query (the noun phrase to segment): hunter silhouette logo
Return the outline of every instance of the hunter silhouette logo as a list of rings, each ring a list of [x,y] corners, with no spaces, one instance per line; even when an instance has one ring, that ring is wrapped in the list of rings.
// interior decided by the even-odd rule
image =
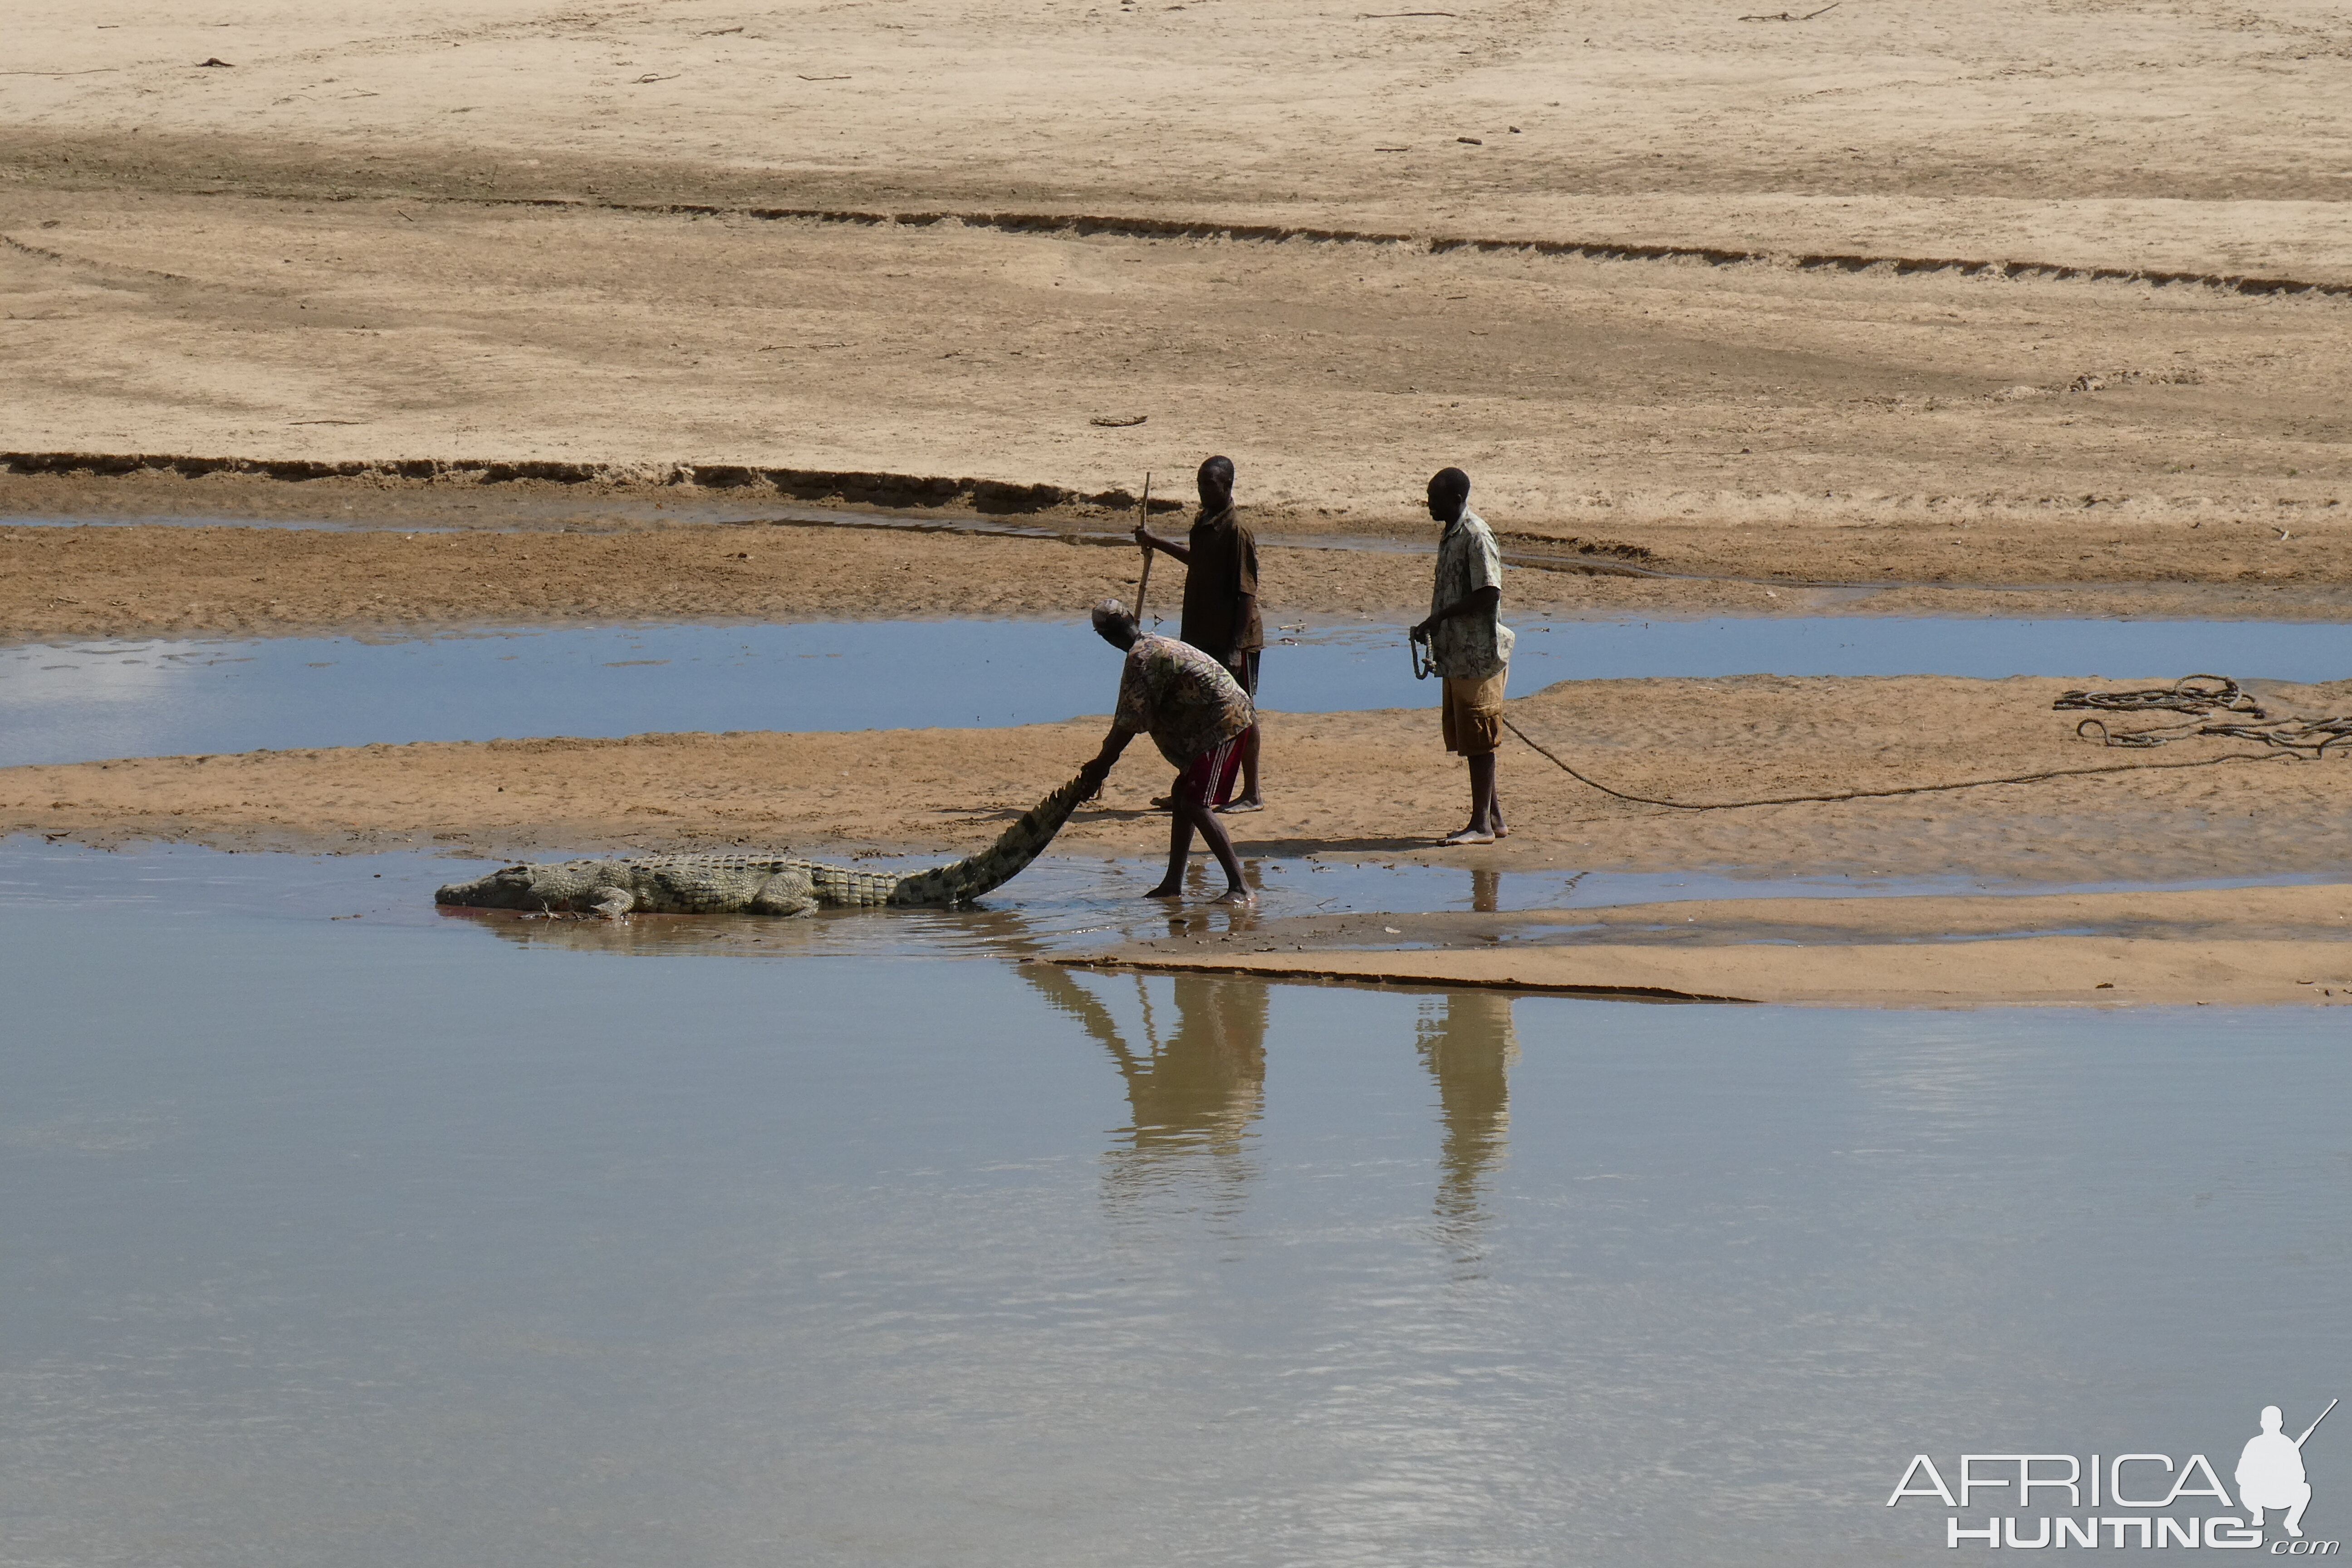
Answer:
[[[2280,1406],[2262,1407],[2256,1434],[2244,1444],[2233,1473],[2237,1502],[2205,1454],[2191,1454],[2177,1465],[2170,1455],[2147,1451],[2084,1458],[2069,1454],[1962,1454],[1949,1482],[1928,1454],[1916,1454],[1885,1504],[1893,1508],[1906,1499],[1934,1499],[1953,1512],[1945,1520],[1948,1548],[1980,1543],[1990,1549],[2171,1547],[2258,1550],[2278,1556],[2335,1556],[2340,1542],[2305,1540],[2303,1521],[2313,1496],[2303,1450],[2338,1401],[2332,1399],[2299,1436],[2288,1436]],[[1988,1491],[2015,1511],[1974,1521],[1966,1517]],[[2265,1521],[2275,1512],[2284,1538],[2266,1542]],[[2219,1510],[2183,1518],[2180,1510],[2200,1506]]]
[[[2234,1474],[2242,1507],[2248,1512],[2250,1527],[2262,1529],[2265,1510],[2285,1509],[2284,1529],[2290,1538],[2302,1539],[2301,1521],[2312,1496],[2301,1448],[2337,1401],[2333,1399],[2301,1436],[2290,1439],[2283,1433],[2283,1411],[2276,1405],[2264,1406],[2259,1417],[2261,1431],[2245,1445]]]

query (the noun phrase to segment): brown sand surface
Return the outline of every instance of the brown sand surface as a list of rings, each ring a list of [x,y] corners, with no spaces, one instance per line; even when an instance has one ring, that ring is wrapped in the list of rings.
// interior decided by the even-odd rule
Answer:
[[[0,290],[14,374],[0,386],[0,426],[12,451],[300,458],[341,462],[472,458],[580,461],[655,477],[677,460],[991,479],[1095,494],[1139,489],[1147,469],[1180,496],[1200,455],[1224,450],[1241,466],[1244,499],[1294,529],[1407,524],[1428,472],[1451,460],[1473,471],[1483,512],[1498,525],[1652,541],[1646,531],[1693,523],[1772,551],[1793,524],[1864,521],[1915,534],[1942,575],[2011,569],[1997,533],[2056,532],[2096,563],[2119,532],[2261,521],[2303,535],[2343,527],[2348,425],[2336,390],[2352,356],[2352,298],[2263,297],[2105,283],[1591,260],[1349,245],[1129,238],[503,208],[316,205],[0,189]]]
[[[883,6],[803,0],[747,11],[720,0],[425,3],[387,10],[333,0],[291,9],[225,0],[199,10],[138,0],[102,8],[26,0],[14,8],[4,110],[22,138],[11,161],[26,178],[66,179],[65,156],[110,177],[217,183],[253,164],[274,181],[349,191],[400,186],[530,195],[752,194],[850,202],[1016,198],[1098,207],[1138,199],[1511,219],[1604,199],[1742,198],[1723,226],[1760,227],[1782,205],[1824,226],[1886,226],[1950,241],[1940,203],[2008,204],[2044,238],[2072,231],[2110,247],[2147,208],[2336,203],[2352,192],[2341,12],[2323,0],[2292,0],[2254,12],[1998,0],[1961,12],[1916,0],[1840,7],[1800,24],[1756,19],[1734,6],[1637,0],[1600,10],[1522,0],[1473,0],[1383,16],[1272,0],[1014,7],[956,0]],[[2244,266],[2275,265],[2301,226],[2252,223],[2227,238]]]
[[[450,626],[631,620],[803,620],[961,616],[1074,616],[1106,595],[1133,600],[1139,558],[1112,521],[1097,520],[1066,540],[793,526],[652,525],[622,532],[329,531],[217,526],[0,526],[0,642],[163,634],[413,633]],[[2339,620],[2352,608],[2352,529],[2282,540],[2266,525],[2219,522],[2202,530],[2144,525],[2101,531],[2094,560],[2041,530],[2003,528],[1983,576],[2056,585],[2009,591],[1937,578],[1957,564],[1948,553],[1896,528],[1784,528],[1769,552],[1724,530],[1699,539],[1654,531],[1635,563],[1657,573],[1752,570],[1751,581],[1618,575],[1629,563],[1614,550],[1507,574],[1507,616],[1807,613]],[[1266,547],[1262,555],[1263,604],[1271,626],[1341,619],[1412,620],[1427,611],[1430,559],[1425,542],[1413,550]],[[1160,570],[1150,603],[1171,614],[1181,599],[1181,568]],[[1818,577],[1890,585],[1861,591],[1800,586]],[[1506,541],[1514,552],[1549,550],[1536,541]]]
[[[2342,835],[2347,775],[2341,762],[2255,761],[2181,769],[2164,765],[2256,750],[2242,742],[2198,741],[2142,753],[2099,748],[2074,737],[2074,715],[2049,710],[2058,680],[1763,679],[1566,682],[1509,705],[1513,721],[1599,780],[1632,793],[1696,802],[1887,788],[2112,765],[2133,771],[1863,801],[1689,813],[1615,800],[1580,784],[1513,740],[1501,763],[1512,835],[1491,848],[1438,849],[1432,841],[1467,816],[1463,767],[1439,749],[1433,714],[1422,710],[1265,717],[1267,810],[1227,820],[1248,858],[1328,858],[1508,870],[1712,871],[1759,877],[1941,878],[2048,885],[2352,873]],[[968,853],[1093,753],[1103,721],[1005,729],[498,741],[136,760],[0,770],[0,828],[106,846],[150,837],[231,847],[349,850],[437,842],[483,855],[751,845],[824,857]],[[1056,853],[1146,858],[1165,852],[1166,821],[1147,805],[1166,786],[1166,766],[1139,745],[1115,773],[1100,805],[1079,812],[1057,841]],[[2272,688],[2274,711],[2326,715],[2352,704],[2352,688]]]
[[[1304,526],[1394,525],[1440,462],[1462,462],[1498,523],[1657,543],[1685,524],[1769,555],[1782,526],[1861,520],[1905,533],[1950,577],[2021,569],[1976,522],[2058,533],[2095,574],[2125,523],[2276,522],[2293,535],[2337,527],[2347,474],[2342,385],[2352,297],[1898,266],[1929,258],[2352,282],[2352,67],[2336,10],[2310,0],[2255,14],[2000,2],[1961,15],[1916,0],[1838,7],[1800,23],[1655,0],[1596,11],[1496,0],[1409,17],[1229,0],[1177,5],[794,5],[748,14],[715,3],[264,7],[79,7],[36,0],[13,13],[0,137],[0,448],[363,460],[554,458],[655,470],[681,460],[986,479],[1100,494],[1231,451],[1249,500]],[[1441,237],[1739,252],[1738,264],[1431,248]],[[1405,235],[1395,244],[1152,236],[1152,222]],[[1103,216],[1089,231],[979,218],[1019,213]],[[889,224],[749,216],[754,210],[908,215]]]
[[[1454,987],[1465,986],[1659,999],[1917,1007],[1989,1005],[2352,1004],[2352,942],[2299,940],[2200,940],[2042,936],[1974,942],[1787,946],[1748,942],[1691,950],[1594,945],[1517,951],[1336,952],[1313,954],[1236,952],[1213,957],[1122,955],[1093,961],[1118,967]]]
[[[1944,894],[1735,898],[1513,910],[1367,911],[1254,918],[1223,931],[1209,928],[1173,930],[1166,939],[1138,940],[1099,955],[1102,962],[1155,962],[1171,956],[1213,963],[1222,952],[1276,953],[1312,965],[1319,952],[1388,950],[1408,965],[1431,949],[1520,952],[1532,946],[1708,948],[1767,942],[1815,946],[2084,935],[2165,942],[2352,942],[2352,888],[2323,884],[2181,889],[1984,895]],[[1483,897],[1474,877],[1473,901],[1494,906],[1499,898]]]

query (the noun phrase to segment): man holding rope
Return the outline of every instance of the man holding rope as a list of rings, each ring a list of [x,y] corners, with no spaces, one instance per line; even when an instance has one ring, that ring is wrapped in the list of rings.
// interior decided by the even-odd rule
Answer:
[[[1412,641],[1428,645],[1431,668],[1442,678],[1442,731],[1446,750],[1466,757],[1473,806],[1469,825],[1438,841],[1446,846],[1490,844],[1507,834],[1496,788],[1496,753],[1502,731],[1502,708],[1515,634],[1498,619],[1503,566],[1498,548],[1487,524],[1466,507],[1471,483],[1465,471],[1449,466],[1432,478],[1426,493],[1430,515],[1444,527],[1439,544],[1431,616],[1411,629]]]
[[[1255,704],[1263,638],[1257,599],[1258,560],[1255,534],[1237,514],[1233,499],[1234,468],[1230,458],[1215,455],[1202,463],[1196,476],[1201,505],[1186,545],[1158,538],[1139,521],[1133,533],[1148,560],[1152,550],[1164,552],[1188,566],[1179,637],[1181,641],[1206,653],[1224,667]],[[1241,794],[1236,797],[1219,796],[1213,804],[1220,812],[1237,813],[1262,810],[1259,778],[1259,732],[1254,722],[1240,742]]]
[[[1141,634],[1134,616],[1115,598],[1096,605],[1091,620],[1098,634],[1127,655],[1111,729],[1099,752],[1083,771],[1096,791],[1136,733],[1149,733],[1165,758],[1181,771],[1170,798],[1173,818],[1167,875],[1145,897],[1181,899],[1181,880],[1196,828],[1229,879],[1227,891],[1215,902],[1253,903],[1230,839],[1211,804],[1230,789],[1239,761],[1240,742],[1255,722],[1254,706],[1228,668],[1202,650],[1179,640]]]

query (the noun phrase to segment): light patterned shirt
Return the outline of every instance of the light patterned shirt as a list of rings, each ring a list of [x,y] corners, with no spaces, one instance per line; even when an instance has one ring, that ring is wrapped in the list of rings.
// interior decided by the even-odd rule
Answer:
[[[1460,602],[1483,587],[1501,588],[1503,569],[1498,547],[1486,522],[1465,508],[1458,521],[1446,529],[1440,541],[1432,604],[1433,616]],[[1430,657],[1436,674],[1449,678],[1485,680],[1505,670],[1515,641],[1515,632],[1500,623],[1497,609],[1467,613],[1440,622],[1430,630]]]
[[[1198,757],[1244,732],[1255,721],[1253,702],[1223,664],[1203,651],[1172,638],[1147,635],[1139,637],[1128,654],[1112,722],[1131,732],[1149,733],[1165,759],[1179,768],[1188,767]]]

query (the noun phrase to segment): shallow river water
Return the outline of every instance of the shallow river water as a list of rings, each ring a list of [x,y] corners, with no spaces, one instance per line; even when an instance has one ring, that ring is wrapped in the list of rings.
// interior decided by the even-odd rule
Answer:
[[[1118,657],[1082,624],[1009,621],[631,626],[488,632],[416,639],[290,638],[236,641],[137,641],[0,647],[0,766],[121,756],[548,735],[610,736],[653,731],[999,726],[1108,712],[1116,689]],[[2065,621],[1795,616],[1634,621],[1524,621],[1514,658],[1513,688],[1522,695],[1560,679],[1742,675],[2055,675],[2151,680],[2210,670],[2249,679],[2321,682],[2352,675],[2352,638],[2341,626],[2311,623]],[[1413,680],[1401,628],[1367,626],[1301,629],[1264,655],[1261,699],[1270,710],[1316,711],[1435,705],[1435,683]]]
[[[2221,1515],[2210,1494],[2145,1507],[2203,1454],[2224,1489],[2266,1403],[2297,1431],[2351,1383],[2352,1055],[2329,1013],[2212,1008],[1919,1013],[1657,1005],[1074,972],[1037,960],[1143,934],[1245,939],[1247,916],[1139,910],[1139,867],[1045,860],[979,910],[771,921],[515,921],[440,914],[429,889],[477,867],[417,854],[329,858],[153,849],[114,855],[15,839],[0,846],[0,1563],[60,1568],[520,1568],[1216,1565],[1880,1564],[1948,1561],[1948,1530],[2084,1521],[2104,1550]],[[374,644],[351,638],[0,648],[0,763],[490,735],[1015,723],[1104,710],[1116,661],[1083,627],[1045,622],[544,630]],[[2332,626],[1820,619],[1527,625],[1516,688],[1576,676],[1944,673],[2338,679],[2343,633]],[[1252,864],[1266,913],[1542,907],[1763,892],[1854,892],[1853,879],[1505,876],[1291,860]],[[1394,628],[1320,627],[1265,657],[1267,705],[1304,710],[1423,703]],[[2115,1495],[1981,1489],[1964,1509],[1919,1494],[1918,1454],[1957,1487],[1964,1454],[2133,1458]],[[2352,1535],[2352,1428],[2341,1414],[2306,1444],[2314,1541]]]
[[[1001,958],[800,957],[512,944],[414,905],[443,866],[420,857],[97,856],[18,843],[0,875],[0,950],[9,953],[0,1195],[0,1472],[10,1561],[70,1565],[897,1564],[1874,1564],[1948,1561],[1947,1520],[2213,1516],[2210,1499],[2159,1510],[1979,1492],[1965,1511],[1916,1497],[1884,1506],[1917,1453],[1953,1479],[1965,1454],[2209,1456],[2223,1484],[2264,1403],[2298,1429],[2352,1379],[2342,1321],[2352,1305],[2352,1058],[2330,1016],[2284,1009],[1925,1013],[1666,1006],[1077,973]],[[2347,1532],[2352,1440],[2328,1425],[2307,1446],[2315,1540]],[[2139,1458],[2124,1479],[2142,1498],[2167,1478]],[[415,918],[329,920],[394,902]]]

